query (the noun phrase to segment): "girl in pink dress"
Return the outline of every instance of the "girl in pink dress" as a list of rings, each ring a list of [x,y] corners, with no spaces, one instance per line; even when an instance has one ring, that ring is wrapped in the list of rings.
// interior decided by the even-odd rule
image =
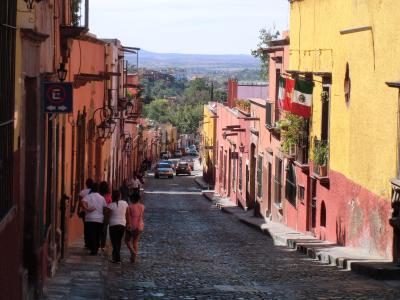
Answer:
[[[130,251],[131,255],[131,262],[135,262],[138,256],[139,240],[144,228],[144,220],[143,222],[144,210],[145,208],[143,204],[139,202],[141,196],[133,194],[132,196],[131,203],[127,210],[127,228],[125,236],[125,241],[127,246]]]

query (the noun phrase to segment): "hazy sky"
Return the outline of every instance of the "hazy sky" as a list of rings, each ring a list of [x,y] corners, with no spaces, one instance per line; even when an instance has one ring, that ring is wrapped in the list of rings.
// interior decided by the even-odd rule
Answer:
[[[211,54],[249,54],[251,49],[257,48],[259,30],[264,27],[269,28],[275,27],[279,30],[286,29],[288,25],[288,17],[289,9],[287,0],[111,0],[90,0],[90,31],[101,38],[118,38],[126,46],[133,46],[156,52],[196,53]]]

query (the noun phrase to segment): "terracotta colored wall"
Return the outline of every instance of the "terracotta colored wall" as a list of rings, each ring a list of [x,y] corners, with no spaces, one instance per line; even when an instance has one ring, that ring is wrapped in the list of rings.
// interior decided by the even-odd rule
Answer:
[[[317,226],[314,234],[319,238],[336,242],[342,245],[362,248],[368,251],[372,254],[379,254],[389,258],[392,252],[392,240],[387,238],[392,235],[392,228],[388,222],[391,212],[390,203],[383,197],[379,197],[361,186],[353,182],[341,174],[331,170],[329,174],[330,182],[330,189],[317,183]],[[321,206],[323,200],[326,206],[326,227],[321,227]]]
[[[74,110],[73,115],[66,124],[66,167],[65,165],[67,191],[69,192],[72,183],[70,175],[71,169],[76,167],[71,165],[72,157],[71,148],[72,150],[72,125],[68,122],[77,121],[78,111],[82,113],[85,108],[87,114],[86,123],[88,126],[89,121],[93,116],[94,111],[98,108],[103,106],[104,98],[105,94],[104,89],[104,81],[93,81],[74,89]],[[103,44],[86,41],[72,40],[71,56],[68,66],[68,76],[67,81],[74,81],[74,74],[84,73],[93,74],[98,74],[104,71],[105,63],[105,48]],[[86,131],[86,161],[85,180],[90,174],[95,180],[96,170],[96,144],[95,139],[88,141],[88,131]],[[69,220],[68,237],[68,243],[71,244],[82,235],[83,231],[82,220],[77,217],[75,212]],[[109,149],[109,141],[103,145],[101,161],[102,165],[97,167],[103,170],[105,161],[108,157]],[[91,149],[92,155],[92,164],[88,166],[89,155],[88,151]],[[77,142],[77,136],[75,132],[75,146],[78,147]],[[106,178],[96,178],[102,180]]]

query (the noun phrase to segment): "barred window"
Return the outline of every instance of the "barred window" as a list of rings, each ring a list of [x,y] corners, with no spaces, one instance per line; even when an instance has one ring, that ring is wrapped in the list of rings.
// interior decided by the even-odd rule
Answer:
[[[282,160],[277,157],[276,157],[275,161],[275,165],[274,184],[274,193],[275,203],[279,205],[281,204],[282,198]]]
[[[285,193],[286,199],[294,206],[296,206],[296,177],[294,165],[291,161],[288,165],[287,170],[286,178]]]
[[[242,157],[240,157],[239,160],[239,182],[238,187],[241,192],[242,190]]]
[[[258,156],[257,171],[257,195],[258,197],[262,197],[263,194],[262,189],[262,170],[263,158],[262,156]]]
[[[0,146],[0,212],[0,221],[9,211],[13,204],[12,185],[13,187],[13,154],[14,124],[13,120],[14,110],[14,93],[15,83],[14,79],[15,69],[15,35],[16,13],[16,0],[1,0],[0,5],[0,84]]]

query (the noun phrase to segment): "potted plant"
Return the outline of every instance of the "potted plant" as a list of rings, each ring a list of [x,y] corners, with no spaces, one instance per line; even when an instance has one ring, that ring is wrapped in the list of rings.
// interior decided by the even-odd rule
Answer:
[[[319,140],[315,138],[314,142],[313,153],[313,160],[315,165],[318,169],[318,174],[322,177],[326,177],[327,175],[327,169],[328,157],[329,151],[328,146],[326,141],[319,141]]]
[[[291,156],[296,156],[296,149],[300,142],[307,138],[307,134],[306,130],[305,121],[302,117],[289,113],[286,118],[279,121],[283,139],[282,146],[285,153]]]

